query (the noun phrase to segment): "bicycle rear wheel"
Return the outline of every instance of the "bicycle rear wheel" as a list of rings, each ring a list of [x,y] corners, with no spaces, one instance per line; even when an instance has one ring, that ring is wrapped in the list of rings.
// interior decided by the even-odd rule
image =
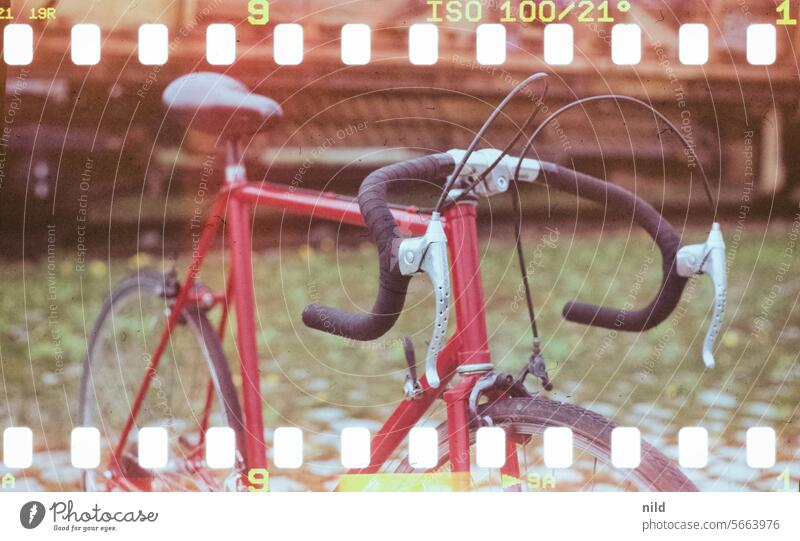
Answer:
[[[618,469],[611,466],[611,433],[616,424],[600,415],[575,405],[538,397],[504,399],[484,405],[481,409],[481,415],[490,417],[495,425],[505,429],[507,440],[516,442],[515,451],[520,467],[520,479],[503,479],[497,471],[477,467],[473,456],[470,478],[472,488],[478,490],[504,489],[527,490],[627,490],[633,488],[642,491],[697,491],[696,487],[673,462],[646,441],[641,441],[641,463],[635,469]],[[545,467],[540,451],[542,442],[533,443],[534,438],[541,435],[547,427],[569,427],[573,433],[574,456],[573,467],[566,470],[553,470]],[[431,471],[447,471],[450,467],[446,423],[437,428],[439,436],[439,465]],[[397,467],[397,473],[411,473],[421,471],[411,467],[406,457]],[[473,454],[477,427],[470,426],[471,455]]]
[[[204,463],[205,437],[207,427],[226,426],[234,429],[238,450],[244,449],[240,407],[228,365],[218,335],[199,306],[195,304],[187,305],[150,380],[142,405],[134,419],[134,426],[124,445],[120,445],[123,428],[130,418],[136,395],[146,379],[152,354],[162,334],[177,288],[174,279],[153,270],[143,270],[122,280],[113,290],[104,304],[90,336],[81,384],[80,399],[80,426],[95,426],[101,433],[101,461],[98,469],[86,470],[83,477],[83,490],[220,490],[234,487],[239,472],[212,470]],[[168,432],[168,463],[165,468],[146,470],[138,465],[137,428],[162,427]],[[243,462],[237,450],[237,468]],[[119,446],[122,453],[114,453]]]

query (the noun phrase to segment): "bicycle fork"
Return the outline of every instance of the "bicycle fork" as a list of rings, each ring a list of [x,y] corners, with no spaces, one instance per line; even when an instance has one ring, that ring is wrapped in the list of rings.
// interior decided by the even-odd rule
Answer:
[[[470,426],[469,399],[472,390],[481,375],[471,375],[462,378],[454,387],[444,392],[443,397],[446,406],[448,435],[448,445],[450,452],[450,459],[453,476],[452,482],[454,491],[469,491],[471,482],[469,473],[471,467],[469,430]],[[501,481],[504,486],[508,480],[512,490],[516,490],[520,488],[517,482],[520,477],[520,472],[515,440],[507,438],[505,442],[505,462],[500,469]]]

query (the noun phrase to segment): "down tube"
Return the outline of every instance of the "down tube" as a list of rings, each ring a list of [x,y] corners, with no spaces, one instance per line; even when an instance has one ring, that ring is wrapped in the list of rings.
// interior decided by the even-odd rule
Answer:
[[[132,429],[152,379],[156,373],[162,355],[167,347],[171,334],[177,323],[204,259],[212,244],[218,228],[224,208],[224,202],[223,198],[218,198],[214,204],[208,221],[201,235],[197,251],[192,253],[192,261],[184,284],[171,308],[165,327],[153,352],[143,381],[137,393],[129,415],[113,454],[114,467],[118,466],[119,460],[127,443],[128,437]]]

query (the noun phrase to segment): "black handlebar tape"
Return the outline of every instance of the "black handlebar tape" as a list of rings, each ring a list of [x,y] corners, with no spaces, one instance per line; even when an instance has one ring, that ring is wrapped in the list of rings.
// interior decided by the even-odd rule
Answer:
[[[449,154],[442,153],[409,160],[381,168],[368,175],[361,185],[358,196],[359,206],[372,240],[377,247],[379,259],[379,291],[372,310],[366,314],[352,313],[319,304],[309,304],[302,313],[302,321],[310,328],[351,339],[362,341],[374,340],[382,336],[393,327],[403,308],[410,276],[402,276],[396,259],[400,242],[403,238],[388,206],[387,195],[390,186],[409,180],[438,181],[453,173],[455,162]]]
[[[645,307],[636,311],[598,306],[571,301],[563,307],[563,316],[569,321],[611,329],[626,331],[643,331],[654,327],[668,318],[679,302],[688,279],[677,274],[676,255],[680,245],[680,238],[670,223],[651,205],[626,189],[579,172],[559,166],[549,166],[544,172],[543,182],[549,186],[607,205],[616,215],[632,219],[652,237],[662,254],[662,282],[654,299]]]

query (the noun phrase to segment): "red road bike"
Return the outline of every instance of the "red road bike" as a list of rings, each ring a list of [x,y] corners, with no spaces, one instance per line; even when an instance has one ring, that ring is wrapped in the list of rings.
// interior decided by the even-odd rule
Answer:
[[[169,111],[185,117],[192,126],[227,138],[225,184],[217,196],[193,251],[190,266],[182,282],[174,275],[144,269],[123,280],[111,292],[90,335],[81,388],[80,423],[101,430],[102,465],[84,473],[84,487],[89,490],[222,490],[248,487],[248,471],[267,469],[258,354],[251,249],[251,210],[256,206],[319,219],[367,227],[378,249],[380,272],[378,297],[370,313],[352,314],[317,304],[307,306],[302,319],[308,327],[355,340],[374,340],[391,329],[402,310],[410,277],[423,272],[432,282],[436,304],[432,337],[426,355],[424,376],[417,380],[412,359],[403,400],[372,439],[369,465],[350,474],[449,472],[460,478],[458,488],[480,488],[486,482],[474,460],[476,431],[484,425],[502,426],[506,434],[506,460],[499,469],[502,488],[525,491],[528,464],[537,461],[534,439],[549,427],[570,427],[576,450],[594,461],[595,473],[604,468],[612,486],[665,491],[696,490],[676,465],[651,445],[642,441],[640,466],[629,469],[611,469],[611,434],[616,424],[596,413],[530,393],[522,383],[529,372],[547,384],[546,372],[533,356],[519,377],[495,372],[488,345],[478,247],[476,203],[480,197],[508,191],[510,181],[536,182],[611,206],[616,213],[645,228],[663,254],[663,280],[655,299],[642,310],[628,311],[571,303],[563,311],[568,320],[623,330],[644,330],[657,324],[673,312],[689,275],[709,272],[721,288],[712,328],[706,342],[709,357],[724,306],[724,283],[720,284],[720,247],[711,236],[705,244],[681,247],[677,233],[653,207],[624,189],[566,168],[533,159],[517,159],[495,150],[455,151],[419,158],[381,168],[365,178],[357,199],[288,187],[274,182],[247,183],[239,140],[271,125],[283,114],[278,103],[253,93],[235,80],[220,74],[191,74],[174,81],[164,92]],[[396,459],[409,432],[440,397],[444,400],[447,419],[439,428],[439,458],[436,467],[417,471],[406,458]],[[445,183],[446,192],[434,213],[387,203],[387,189],[410,180]],[[165,425],[169,433],[169,462],[166,468],[150,471],[137,464],[136,428]],[[210,426],[228,426],[235,432],[237,459],[233,471],[218,472],[207,467],[204,460],[205,435]],[[215,292],[198,283],[198,273],[220,230],[224,230],[231,261],[225,292]],[[237,390],[222,344],[230,310],[234,313],[241,384]],[[447,335],[451,304],[455,315],[455,328]],[[220,311],[215,325],[208,318],[214,308]]]

